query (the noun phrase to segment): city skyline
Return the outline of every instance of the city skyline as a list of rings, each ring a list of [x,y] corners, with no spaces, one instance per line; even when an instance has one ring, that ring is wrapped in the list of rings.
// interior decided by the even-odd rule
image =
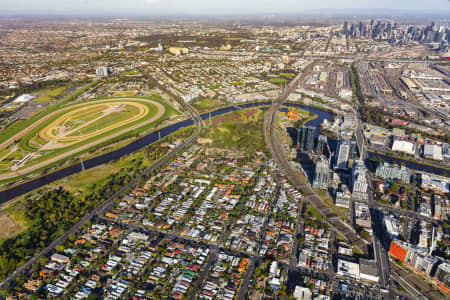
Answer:
[[[40,0],[37,4],[26,0],[3,0],[0,6],[0,250],[0,299],[167,299],[236,300],[251,299],[325,300],[340,299],[424,299],[441,300],[450,297],[450,20],[448,10],[435,11],[449,0],[430,0],[426,7],[420,1],[389,3],[385,0],[376,3],[322,0],[311,3],[290,0],[247,2],[156,0],[110,0]]]
[[[0,4],[0,9],[6,12],[43,12],[69,14],[86,13],[90,15],[102,15],[106,14],[123,15],[131,14],[144,15],[172,15],[211,14],[215,15],[232,14],[265,14],[269,13],[282,14],[309,13],[320,14],[322,9],[325,13],[330,13],[329,10],[334,10],[341,14],[348,10],[350,14],[358,13],[358,10],[374,9],[378,12],[394,10],[409,13],[432,13],[450,11],[450,3],[444,0],[416,1],[409,1],[403,0],[394,2],[385,0],[375,2],[364,0],[355,5],[353,1],[347,0],[338,2],[330,0],[320,0],[313,3],[306,1],[283,0],[275,3],[267,0],[259,1],[252,0],[243,2],[235,0],[210,2],[203,0],[193,0],[189,1],[171,0],[166,1],[156,0],[131,0],[125,3],[118,0],[107,1],[103,0],[90,1],[82,0],[59,1],[51,0],[33,1],[25,0],[10,1]]]

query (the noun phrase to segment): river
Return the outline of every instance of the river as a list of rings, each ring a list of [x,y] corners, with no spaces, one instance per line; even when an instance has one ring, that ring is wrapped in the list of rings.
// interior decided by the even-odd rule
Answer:
[[[149,145],[158,140],[160,132],[161,139],[182,128],[193,125],[193,121],[189,119],[165,127],[159,130],[149,134],[121,148],[106,154],[101,155],[87,160],[83,162],[86,170],[118,159],[124,156],[135,152]],[[31,191],[61,179],[82,171],[82,165],[78,163],[41,177],[21,184],[6,190],[0,192],[0,204]],[[270,102],[260,102],[258,103],[248,103],[225,108],[219,109],[210,113],[201,114],[203,120],[234,111],[252,107],[258,107],[273,104]],[[298,104],[285,104],[289,106],[302,109],[308,111],[317,115],[317,118],[306,123],[307,126],[313,126],[317,127],[326,119],[330,121],[332,117],[331,113],[314,108],[309,107]],[[415,163],[405,162],[406,166],[416,169],[436,174],[433,167],[421,165]],[[388,161],[394,158],[387,158],[384,160]],[[449,176],[448,171],[442,170],[447,172],[445,176]]]
[[[376,158],[380,160],[381,161],[385,161],[390,163],[403,164],[408,168],[414,170],[433,174],[448,177],[450,177],[450,170],[448,169],[441,168],[423,164],[418,163],[405,160],[398,158],[385,155],[371,152],[369,150],[368,154],[370,158]]]

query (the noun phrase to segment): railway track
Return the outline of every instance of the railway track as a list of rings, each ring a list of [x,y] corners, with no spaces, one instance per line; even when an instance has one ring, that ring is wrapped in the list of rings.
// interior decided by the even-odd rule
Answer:
[[[299,83],[303,80],[307,73],[308,72],[303,72],[294,78],[291,82],[272,105],[266,114],[264,122],[264,138],[272,156],[285,175],[297,189],[303,193],[305,200],[323,215],[328,223],[338,232],[343,236],[360,251],[367,254],[367,243],[360,238],[349,225],[345,224],[342,219],[331,210],[314,191],[308,182],[304,182],[297,174],[287,159],[282,148],[275,130],[276,118],[277,112],[290,95],[297,87]]]

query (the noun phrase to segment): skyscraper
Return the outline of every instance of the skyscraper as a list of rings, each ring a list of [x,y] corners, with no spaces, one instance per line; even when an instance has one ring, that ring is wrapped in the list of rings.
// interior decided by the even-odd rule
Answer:
[[[356,141],[351,141],[350,144],[350,158],[353,158],[351,159],[358,157],[358,147]]]
[[[426,35],[426,42],[434,42],[436,34],[436,31],[432,30],[429,30]]]
[[[315,150],[316,153],[319,154],[325,154],[327,142],[327,137],[323,135],[319,135]]]
[[[319,161],[316,162],[316,166],[314,174],[313,187],[314,188],[324,189],[328,189],[329,169],[329,161],[323,156],[321,156],[319,160]]]
[[[355,161],[354,166],[352,171],[353,187],[352,194],[352,198],[361,200],[362,199],[367,199],[368,197],[368,193],[367,170],[365,166],[363,161],[359,160]]]
[[[300,148],[302,152],[311,153],[313,153],[314,149],[314,141],[316,129],[315,127],[303,127],[302,129],[301,127],[300,138]]]
[[[341,142],[343,143],[339,143],[338,149],[338,153],[337,155],[335,168],[338,169],[343,169],[341,170],[347,169],[348,162],[350,151],[351,145],[347,142]]]

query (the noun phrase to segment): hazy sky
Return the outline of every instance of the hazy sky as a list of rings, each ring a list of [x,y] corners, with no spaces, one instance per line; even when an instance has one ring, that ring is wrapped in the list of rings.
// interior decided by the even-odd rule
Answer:
[[[239,13],[243,14],[258,13],[292,13],[301,12],[304,10],[326,8],[381,8],[411,10],[417,10],[450,11],[450,0],[0,0],[0,10],[44,10],[99,13],[113,13],[117,14],[124,13],[155,14],[222,14]]]

